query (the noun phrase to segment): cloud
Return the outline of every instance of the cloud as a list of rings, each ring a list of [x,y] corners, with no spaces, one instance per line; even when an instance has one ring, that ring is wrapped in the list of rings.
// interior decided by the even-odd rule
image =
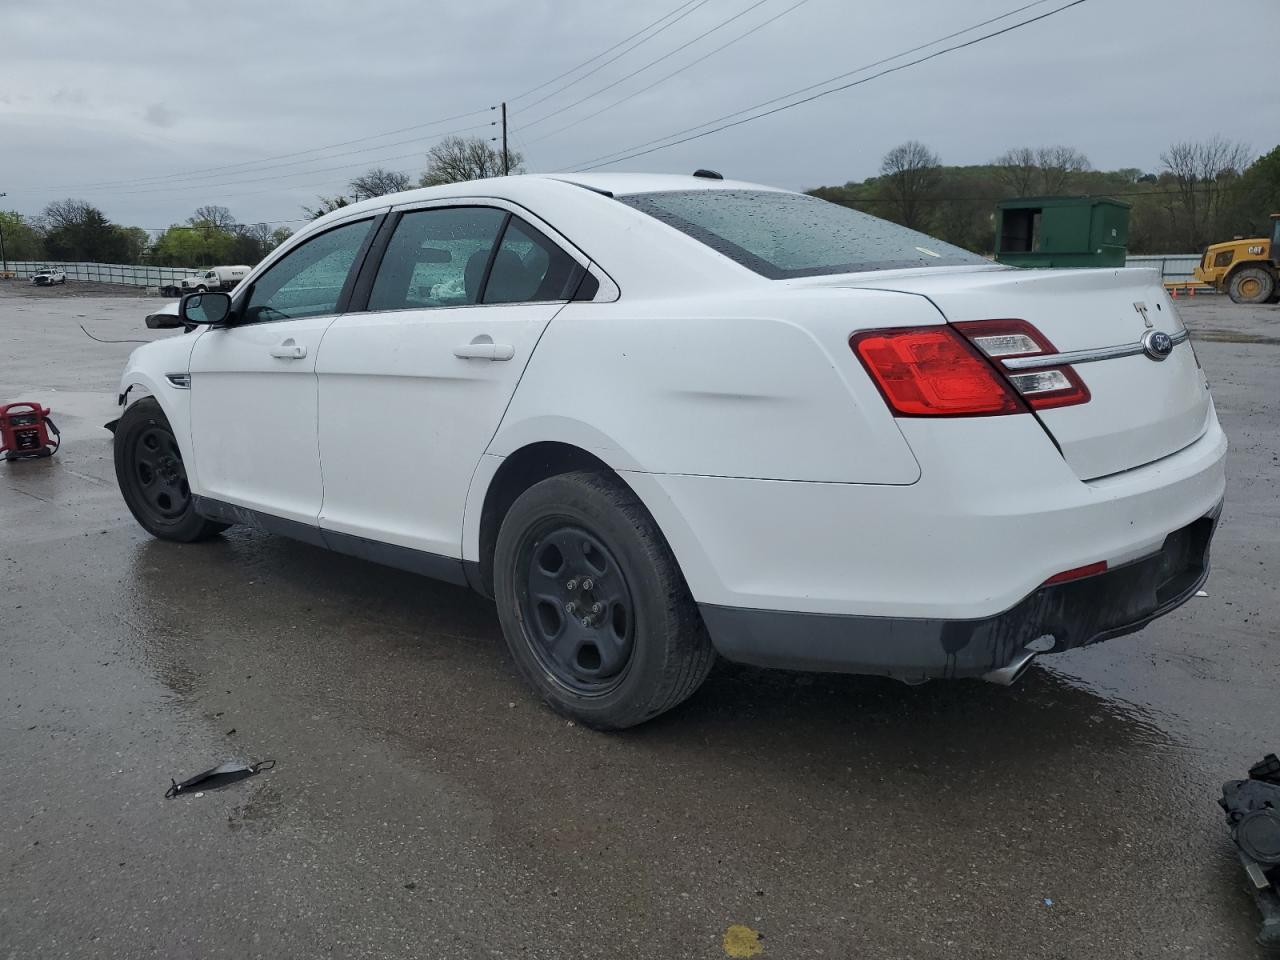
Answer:
[[[51,103],[62,104],[82,105],[87,102],[88,98],[86,91],[82,88],[78,87],[61,87],[49,98]]]
[[[177,121],[177,114],[162,103],[153,103],[148,106],[144,114],[145,123],[162,128],[172,127]]]
[[[58,16],[56,42],[49,42],[49,15],[30,0],[0,0],[0,138],[0,188],[31,212],[69,193],[92,201],[118,222],[153,226],[176,222],[206,202],[229,206],[243,223],[294,218],[319,195],[342,193],[352,178],[377,165],[420,175],[426,152],[443,134],[494,137],[492,105],[507,100],[512,144],[533,171],[563,170],[688,129],[701,132],[714,118],[754,116],[743,110],[819,82],[873,63],[1016,6],[1006,0],[808,0],[772,0],[720,29],[716,26],[755,0],[680,7],[690,13],[661,32],[641,29],[680,0],[476,0],[463,4],[432,4],[431,30],[387,28],[421,21],[421,0],[380,0],[378,16],[352,17],[350,0],[218,5],[219,32],[236,39],[205,50],[175,41],[175,23],[207,12],[196,0],[131,0],[124,18],[107,5],[71,0],[75,15]],[[1262,39],[1242,40],[1232,17],[1206,20],[1194,33],[1178,27],[1201,12],[1194,0],[1162,0],[1154,20],[1146,3],[1083,4],[1048,20],[797,107],[607,168],[679,172],[709,167],[730,176],[797,189],[875,175],[884,152],[908,138],[923,141],[948,164],[983,163],[1013,146],[1064,143],[1086,152],[1095,167],[1158,169],[1160,150],[1189,135],[1177,117],[1213,117],[1206,133],[1267,147],[1258,131],[1280,130],[1280,97],[1262,97],[1245,110],[1223,110],[1214,86],[1184,84],[1188,62],[1204,75],[1228,74],[1237,60],[1262,57]],[[1260,19],[1274,24],[1277,0],[1236,0],[1231,6],[1268,12]],[[1178,116],[1159,109],[1157,92],[1178,89]],[[1134,41],[1159,55],[1134,57]],[[335,37],[350,56],[331,56]]]

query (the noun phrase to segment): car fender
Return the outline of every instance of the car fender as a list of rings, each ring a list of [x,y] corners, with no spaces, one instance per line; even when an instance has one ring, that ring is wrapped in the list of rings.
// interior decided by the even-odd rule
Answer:
[[[913,484],[921,472],[888,408],[848,346],[850,332],[862,326],[902,326],[944,322],[940,313],[923,297],[880,291],[818,289],[769,292],[719,293],[705,297],[569,304],[554,317],[539,341],[487,452],[501,457],[534,441],[560,440],[583,448],[617,470],[777,480]]]
[[[504,419],[473,473],[464,507],[462,551],[463,560],[477,560],[479,556],[479,536],[482,511],[492,481],[507,457],[535,443],[556,443],[576,448],[592,455],[620,474],[640,469],[633,455],[613,439],[596,427],[582,420],[564,416],[542,415],[525,418]]]
[[[687,521],[656,478],[663,474],[775,480],[911,485],[920,478],[920,468],[873,384],[862,372],[846,341],[859,316],[884,326],[942,322],[942,316],[923,298],[882,291],[787,291],[785,306],[717,299],[569,305],[550,322],[473,477],[463,515],[462,558],[479,561],[482,514],[489,487],[505,458],[536,443],[553,442],[579,449],[601,461],[625,481],[657,521],[696,595],[719,579]]]
[[[554,442],[573,446],[594,455],[615,471],[650,513],[666,539],[694,595],[718,595],[724,591],[724,586],[712,562],[682,513],[661,485],[658,476],[627,467],[635,462],[629,452],[589,424],[567,418],[547,417],[520,425],[506,434],[507,439],[522,435],[539,435],[541,442]],[[480,561],[480,531],[484,505],[492,482],[507,457],[486,453],[481,458],[473,475],[464,510],[463,523],[462,560],[474,563]],[[508,452],[515,453],[525,445],[520,445]]]
[[[143,397],[152,397],[158,402],[172,429],[182,455],[190,488],[197,493],[202,490],[190,434],[190,390],[181,384],[188,374],[191,353],[198,336],[178,335],[157,340],[135,349],[130,355],[120,379],[117,400],[122,412]]]

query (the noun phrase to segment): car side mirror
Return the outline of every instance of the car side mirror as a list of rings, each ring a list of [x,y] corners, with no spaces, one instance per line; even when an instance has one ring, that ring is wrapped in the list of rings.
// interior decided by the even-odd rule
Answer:
[[[146,316],[145,321],[146,327],[152,329],[172,329],[181,328],[185,326],[176,313],[171,313],[162,308],[162,309]]]
[[[183,297],[179,307],[179,317],[182,322],[197,325],[211,325],[224,322],[231,313],[231,298],[227,293],[219,292],[192,293]]]

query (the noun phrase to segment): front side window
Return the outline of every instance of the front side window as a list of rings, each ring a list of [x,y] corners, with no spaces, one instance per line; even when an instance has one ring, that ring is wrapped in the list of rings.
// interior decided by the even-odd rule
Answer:
[[[404,214],[388,244],[370,294],[368,309],[374,311],[469,305],[479,303],[485,273],[507,215],[505,211],[487,207],[452,207],[412,211]]]
[[[244,323],[294,319],[336,313],[343,289],[357,257],[371,229],[372,220],[362,220],[335,228],[306,241],[285,255],[255,281],[244,311]]]
[[[765,277],[773,279],[916,267],[991,263],[983,257],[911,229],[815,197],[778,191],[710,189],[622,195],[617,199],[681,231]]]

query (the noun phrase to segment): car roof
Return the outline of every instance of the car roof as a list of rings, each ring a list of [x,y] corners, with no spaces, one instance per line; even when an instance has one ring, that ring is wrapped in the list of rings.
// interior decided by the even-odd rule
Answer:
[[[759,191],[786,192],[773,187],[741,181],[722,180],[688,175],[637,173],[546,173],[542,174],[525,174],[459,182],[383,195],[339,208],[316,220],[313,225],[321,225],[340,220],[365,211],[384,209],[389,206],[455,197],[498,197],[516,201],[540,199],[561,188],[561,184],[571,184],[600,193],[618,196],[640,193],[675,191],[747,189]]]
[[[586,257],[602,265],[616,285],[635,290],[660,289],[667,295],[703,290],[720,283],[767,282],[764,278],[717,252],[699,241],[611,197],[642,193],[678,191],[712,192],[742,189],[787,193],[768,186],[688,175],[625,173],[567,173],[518,175],[460,182],[384,195],[336,209],[300,229],[257,268],[261,269],[319,232],[396,207],[406,207],[434,201],[472,201],[501,200],[526,209]],[[634,256],[637,242],[650,256],[639,258]]]
[[[595,190],[620,195],[655,192],[730,189],[743,189],[777,191],[777,188],[741,181],[735,181],[687,175],[638,173],[565,173],[536,175],[548,179],[572,183]]]

